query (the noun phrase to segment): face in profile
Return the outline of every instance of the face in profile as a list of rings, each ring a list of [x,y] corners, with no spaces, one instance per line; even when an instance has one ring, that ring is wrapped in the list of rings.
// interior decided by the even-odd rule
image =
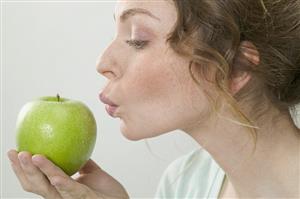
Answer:
[[[119,106],[114,113],[114,117],[120,118],[121,124],[121,131],[125,137],[132,140],[136,140],[156,136],[177,129],[187,130],[193,128],[196,122],[202,122],[208,113],[208,102],[200,87],[193,80],[190,75],[188,68],[190,60],[186,57],[176,54],[166,41],[168,34],[173,30],[177,17],[176,9],[172,1],[153,1],[145,2],[143,1],[118,1],[114,14],[117,30],[114,40],[109,44],[96,65],[99,73],[105,76],[108,80],[107,84],[103,91],[105,96]]]

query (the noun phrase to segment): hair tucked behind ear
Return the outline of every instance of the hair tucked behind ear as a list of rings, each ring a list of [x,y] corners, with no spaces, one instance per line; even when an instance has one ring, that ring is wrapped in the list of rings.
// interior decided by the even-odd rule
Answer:
[[[175,5],[178,13],[178,18],[173,31],[170,34],[168,40],[171,46],[176,52],[190,57],[197,70],[205,76],[206,72],[211,70],[211,64],[202,64],[205,63],[214,63],[216,71],[214,80],[218,89],[231,105],[237,114],[241,123],[251,126],[252,122],[243,112],[238,104],[243,100],[248,102],[252,110],[251,117],[262,115],[262,110],[266,110],[267,104],[272,104],[280,110],[288,111],[288,108],[295,105],[300,102],[300,0],[174,0]],[[249,62],[242,64],[236,61],[240,50],[240,45],[242,41],[250,41],[255,47],[259,54],[259,62],[257,65]],[[234,96],[229,94],[229,81],[232,74],[237,71],[245,71],[251,74],[251,79],[246,86],[242,89]],[[198,78],[193,77],[195,81]]]

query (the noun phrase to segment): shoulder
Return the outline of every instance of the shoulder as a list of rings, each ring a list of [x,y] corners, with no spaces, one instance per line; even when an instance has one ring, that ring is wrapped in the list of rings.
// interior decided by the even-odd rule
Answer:
[[[211,161],[212,160],[211,157],[207,151],[203,149],[198,149],[180,157],[175,160],[168,166],[164,172],[163,176],[168,177],[168,179],[172,179],[176,177],[176,174],[179,174],[177,173],[185,171],[188,172],[200,167],[201,166],[202,168],[207,166]]]
[[[210,183],[212,177],[216,171],[219,167],[215,162],[207,151],[203,149],[197,149],[177,159],[170,164],[164,172],[161,178],[157,191],[156,196],[159,197],[187,197],[186,193],[194,187],[198,187],[193,191],[195,195],[196,194],[202,194],[199,192],[205,192],[205,191]]]

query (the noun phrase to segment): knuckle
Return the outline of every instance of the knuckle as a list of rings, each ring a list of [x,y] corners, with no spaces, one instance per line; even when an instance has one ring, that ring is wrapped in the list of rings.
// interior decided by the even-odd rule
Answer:
[[[27,175],[31,177],[36,174],[36,173],[33,168],[29,167],[27,167],[23,168],[23,169],[26,174]]]
[[[91,197],[91,193],[89,189],[86,187],[84,185],[81,189],[79,196],[80,194],[80,198],[86,199],[90,199]]]
[[[79,196],[80,194],[80,198],[84,198],[84,199],[88,198],[89,195],[87,191],[83,189],[80,193]]]

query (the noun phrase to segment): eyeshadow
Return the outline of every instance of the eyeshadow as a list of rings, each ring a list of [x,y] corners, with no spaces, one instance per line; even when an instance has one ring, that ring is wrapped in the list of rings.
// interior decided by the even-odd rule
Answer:
[[[154,34],[153,33],[149,28],[144,27],[136,25],[133,25],[131,31],[132,38],[138,39],[141,40],[148,40],[152,38]]]

